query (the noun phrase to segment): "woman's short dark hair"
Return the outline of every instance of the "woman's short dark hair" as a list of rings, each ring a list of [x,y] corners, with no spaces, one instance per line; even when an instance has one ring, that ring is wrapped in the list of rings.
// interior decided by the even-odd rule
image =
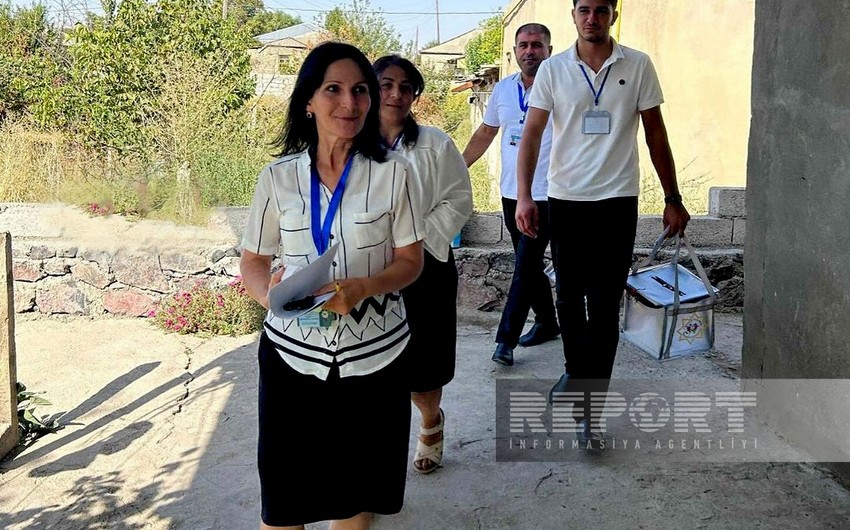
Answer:
[[[334,62],[345,59],[349,59],[355,62],[361,71],[368,87],[371,104],[362,129],[354,138],[353,149],[371,159],[381,162],[385,161],[386,151],[383,145],[379,129],[380,89],[367,57],[357,48],[348,44],[337,42],[326,42],[314,48],[306,57],[300,68],[289,104],[286,118],[282,129],[272,145],[280,149],[277,157],[300,152],[306,149],[315,150],[318,143],[318,134],[315,119],[306,117],[307,104],[324,81],[327,69]]]
[[[412,62],[398,55],[387,55],[376,60],[373,64],[373,68],[377,78],[379,79],[382,73],[391,66],[396,66],[402,69],[413,88],[414,100],[418,98],[424,91],[425,87],[425,80],[421,73]],[[402,130],[403,144],[408,147],[414,146],[418,140],[419,132],[419,127],[411,111],[406,117]]]

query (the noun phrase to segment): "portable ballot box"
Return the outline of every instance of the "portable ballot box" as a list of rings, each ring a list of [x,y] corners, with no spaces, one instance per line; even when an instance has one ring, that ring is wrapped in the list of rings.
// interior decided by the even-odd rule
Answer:
[[[678,263],[678,249],[675,262],[641,268],[631,273],[627,280],[622,327],[623,338],[660,360],[673,358],[709,350],[714,345],[714,304],[718,290],[710,285],[690,245],[688,245],[691,257],[701,276],[696,275]],[[678,280],[678,304],[674,291]],[[656,248],[647,260],[651,262],[655,256]]]

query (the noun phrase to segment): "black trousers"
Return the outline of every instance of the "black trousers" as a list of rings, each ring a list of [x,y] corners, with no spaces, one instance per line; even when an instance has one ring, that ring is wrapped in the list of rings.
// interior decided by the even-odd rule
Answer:
[[[549,206],[552,252],[556,273],[556,305],[561,328],[565,360],[565,372],[570,376],[569,391],[602,392],[607,391],[619,341],[619,307],[631,263],[637,223],[637,197],[621,197],[597,201],[567,201],[549,198]],[[582,406],[574,407],[574,418],[584,410],[584,417],[589,417],[587,402]]]
[[[496,336],[496,342],[505,344],[512,348],[516,347],[530,309],[534,310],[536,322],[546,325],[557,325],[556,316],[549,279],[544,272],[544,254],[550,238],[549,221],[549,207],[547,201],[535,201],[539,212],[540,225],[537,238],[530,238],[522,234],[516,225],[515,216],[517,201],[513,199],[502,198],[504,221],[510,235],[515,254],[515,262],[512,280]]]

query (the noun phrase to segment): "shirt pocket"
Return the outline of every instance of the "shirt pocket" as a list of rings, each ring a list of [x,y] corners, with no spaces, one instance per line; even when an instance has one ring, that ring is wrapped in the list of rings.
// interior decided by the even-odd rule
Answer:
[[[392,234],[391,211],[384,211],[382,212],[367,212],[354,214],[354,219],[355,239],[358,250],[371,250],[376,249],[389,242]]]
[[[315,251],[315,245],[312,239],[312,235],[309,216],[304,215],[300,213],[284,212],[280,217],[281,241],[282,254],[289,257],[300,258],[308,256]]]

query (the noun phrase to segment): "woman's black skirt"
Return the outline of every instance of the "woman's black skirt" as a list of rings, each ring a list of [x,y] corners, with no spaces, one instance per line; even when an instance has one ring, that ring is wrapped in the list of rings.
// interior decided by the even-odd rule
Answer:
[[[279,355],[264,332],[259,345],[259,426],[258,464],[261,487],[262,520],[270,526],[291,526],[326,520],[348,519],[362,512],[396,514],[402,509],[405,487],[411,414],[409,389],[404,385],[401,357],[382,370],[369,375],[339,378],[337,369],[333,369],[327,381],[294,371]]]
[[[414,392],[425,392],[439,389],[449,383],[454,377],[456,360],[458,274],[453,254],[450,249],[448,262],[441,262],[426,251],[423,270],[420,276],[413,284],[402,290],[404,304],[411,333],[411,338],[403,354],[410,390]]]

